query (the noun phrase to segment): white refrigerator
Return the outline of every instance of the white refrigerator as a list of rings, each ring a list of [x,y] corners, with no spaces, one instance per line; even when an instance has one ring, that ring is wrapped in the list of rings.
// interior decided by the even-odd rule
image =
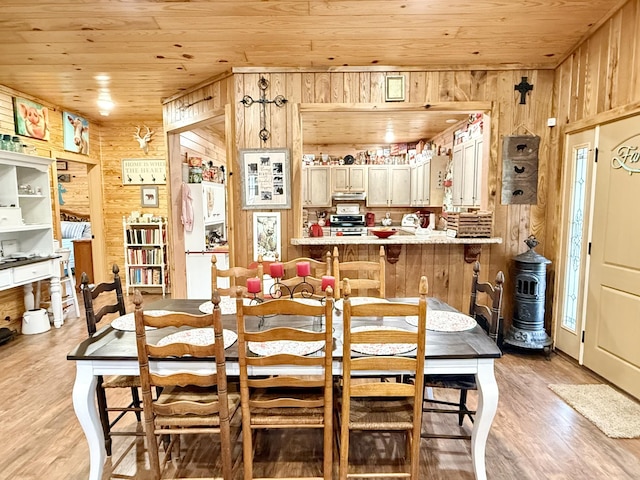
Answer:
[[[226,239],[226,188],[224,184],[207,182],[187,184],[191,194],[193,213],[193,227],[190,232],[184,231],[186,262],[187,298],[192,299],[211,299],[211,256],[216,255],[218,269],[227,269],[229,264],[228,259],[228,253],[219,251],[221,245]]]

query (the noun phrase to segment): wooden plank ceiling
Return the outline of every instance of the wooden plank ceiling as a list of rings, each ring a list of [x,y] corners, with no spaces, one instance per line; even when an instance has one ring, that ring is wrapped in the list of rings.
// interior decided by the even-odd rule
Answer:
[[[66,108],[95,121],[102,121],[96,102],[100,93],[107,93],[116,105],[108,121],[134,121],[161,116],[161,100],[234,67],[309,67],[341,69],[351,67],[415,67],[433,69],[553,68],[614,9],[620,0],[401,0],[334,0],[324,1],[282,0],[58,0],[4,0],[0,22],[0,83]]]

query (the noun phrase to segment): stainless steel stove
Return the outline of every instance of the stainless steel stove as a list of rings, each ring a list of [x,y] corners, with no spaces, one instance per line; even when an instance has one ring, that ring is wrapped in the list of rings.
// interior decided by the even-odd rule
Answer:
[[[330,216],[330,234],[335,237],[340,231],[343,236],[360,236],[367,235],[367,229],[365,225],[365,216],[362,214],[335,214]]]

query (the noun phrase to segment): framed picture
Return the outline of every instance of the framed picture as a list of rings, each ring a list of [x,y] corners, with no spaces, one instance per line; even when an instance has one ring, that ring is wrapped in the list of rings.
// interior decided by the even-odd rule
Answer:
[[[67,112],[63,112],[63,138],[64,150],[76,153],[87,155],[89,154],[89,124],[87,120],[77,115]]]
[[[17,134],[37,139],[48,141],[50,136],[49,109],[33,101],[18,97],[13,97],[14,107],[15,130]]]
[[[56,169],[59,171],[64,171],[68,170],[68,165],[67,161],[62,161],[58,160],[57,162],[56,160]]]
[[[158,190],[158,186],[141,186],[141,207],[159,207]]]
[[[291,207],[290,177],[290,166],[289,153],[287,149],[248,149],[240,151],[240,157],[242,189],[242,209],[287,209]]]
[[[268,261],[274,261],[277,253],[278,258],[282,258],[281,253],[281,220],[279,212],[253,212],[253,249],[254,261],[258,261],[258,256],[262,255],[263,260]]]
[[[385,101],[390,102],[399,102],[405,100],[405,79],[404,75],[397,75],[393,76],[385,76]]]
[[[67,183],[71,182],[71,175],[69,174],[58,174],[58,182]]]

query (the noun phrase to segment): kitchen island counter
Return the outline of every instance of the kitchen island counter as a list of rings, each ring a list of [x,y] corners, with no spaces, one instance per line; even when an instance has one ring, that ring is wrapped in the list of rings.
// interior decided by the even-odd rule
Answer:
[[[322,255],[322,250],[325,246],[336,245],[387,245],[387,258],[390,263],[395,263],[398,259],[402,245],[427,245],[432,244],[465,245],[465,261],[472,262],[479,256],[481,245],[492,244],[499,244],[503,241],[501,237],[479,238],[458,238],[448,237],[443,231],[428,235],[416,235],[401,230],[397,234],[385,239],[381,239],[373,235],[353,236],[332,236],[291,238],[290,243],[297,246],[309,246],[312,257],[316,248]]]

